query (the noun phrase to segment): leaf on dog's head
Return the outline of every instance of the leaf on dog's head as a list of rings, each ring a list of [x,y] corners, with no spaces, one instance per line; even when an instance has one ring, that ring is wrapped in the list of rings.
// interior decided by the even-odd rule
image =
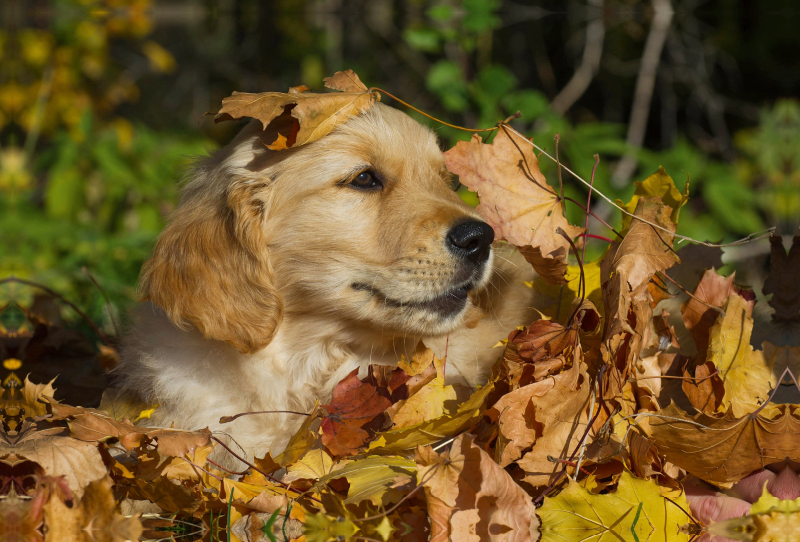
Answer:
[[[475,134],[470,142],[458,142],[456,146],[445,153],[445,162],[448,170],[459,176],[460,182],[473,192],[477,192],[481,202],[477,209],[480,214],[495,230],[496,238],[501,238],[521,248],[523,253],[539,274],[552,283],[567,283],[564,278],[567,268],[566,258],[570,248],[567,238],[572,239],[581,233],[583,229],[569,224],[561,212],[561,203],[554,189],[548,185],[539,168],[539,162],[528,140],[504,129],[500,129],[492,144],[484,144],[481,137]]]
[[[251,117],[260,121],[265,131],[261,141],[272,150],[281,150],[316,141],[350,118],[369,109],[377,99],[377,95],[367,89],[351,69],[345,72],[338,72],[333,77],[326,79],[326,85],[344,92],[318,93],[304,92],[302,87],[293,87],[289,93],[269,92],[256,94],[235,92],[230,96],[223,99],[221,108],[215,117],[215,122]]]
[[[331,454],[335,456],[352,455],[358,453],[358,449],[366,443],[370,435],[364,428],[378,416],[382,416],[385,410],[391,405],[391,401],[379,393],[377,388],[370,383],[359,380],[356,369],[337,385],[334,390],[331,404],[322,406],[329,413],[323,420],[321,426],[322,434],[322,442]]]
[[[347,68],[347,70],[336,72],[333,76],[324,78],[324,83],[325,87],[344,92],[356,93],[359,92],[367,92],[368,89],[353,70]]]

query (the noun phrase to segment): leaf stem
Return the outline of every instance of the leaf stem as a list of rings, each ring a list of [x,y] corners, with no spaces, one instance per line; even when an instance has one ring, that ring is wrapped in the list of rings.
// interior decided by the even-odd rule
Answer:
[[[596,170],[598,166],[600,161],[599,154],[594,155],[595,162],[592,171],[590,180],[590,184],[586,207],[585,220],[585,232],[588,237],[588,231],[591,201]],[[582,258],[581,259],[585,261],[586,239],[584,239],[582,254]]]
[[[769,236],[776,228],[774,226],[762,231],[752,233],[745,237],[734,242],[722,244],[717,244],[700,241],[692,238],[675,233],[657,224],[636,216],[617,204],[598,190],[596,193],[608,203],[626,215],[648,224],[657,229],[664,231],[673,236],[683,240],[714,248],[719,248],[743,244]],[[506,126],[507,129],[513,132],[553,161],[557,163],[558,167],[564,169],[579,181],[590,188],[592,185],[566,166],[558,163],[556,159],[551,156],[543,149],[534,143],[528,138],[510,126]]]
[[[272,410],[270,411],[256,411],[240,413],[236,415],[232,416],[222,416],[219,421],[220,424],[230,423],[240,417],[249,415],[264,414],[275,414],[279,413],[288,414],[292,414],[305,416],[309,416],[312,414],[295,411],[281,410]]]
[[[377,91],[385,94],[396,101],[424,116],[441,124],[452,128],[464,131],[476,133],[481,132],[491,132],[497,130],[501,123],[491,128],[481,129],[473,129],[451,124],[436,118],[413,106],[390,93],[378,87],[370,87],[367,92]],[[513,116],[509,118],[517,118]]]

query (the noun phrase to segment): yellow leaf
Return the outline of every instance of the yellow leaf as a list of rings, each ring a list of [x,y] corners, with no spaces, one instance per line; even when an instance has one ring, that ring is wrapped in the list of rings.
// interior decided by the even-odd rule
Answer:
[[[540,542],[562,542],[566,540],[594,540],[600,542],[635,542],[658,541],[681,542],[688,541],[688,535],[679,530],[682,525],[691,522],[680,508],[663,497],[659,487],[654,481],[637,479],[628,471],[623,471],[616,492],[602,495],[593,494],[576,482],[570,480],[566,489],[555,497],[545,499],[543,506],[536,511],[542,522]],[[690,510],[685,498],[681,495],[671,495],[670,499],[684,510]]]
[[[283,477],[283,481],[288,483],[298,479],[310,479],[315,480],[327,475],[336,470],[343,468],[350,461],[344,460],[334,463],[333,459],[322,449],[313,449],[308,452],[300,459],[287,468],[287,475]]]
[[[736,540],[752,540],[752,542],[794,542],[800,539],[800,499],[788,500],[783,500],[769,494],[765,487],[761,496],[757,502],[752,505],[749,515],[730,519],[713,524],[706,528],[709,534]]]
[[[264,135],[269,139],[263,141],[265,145],[274,150],[280,150],[312,142],[326,135],[337,126],[345,122],[351,117],[369,109],[376,100],[376,95],[365,89],[353,92],[357,87],[343,84],[334,88],[347,88],[348,92],[315,93],[305,92],[284,93],[276,92],[267,92],[258,94],[234,92],[231,96],[223,99],[222,106],[215,118],[215,122],[250,117],[261,121],[265,131],[274,120],[279,133],[270,132]],[[343,72],[339,72],[330,79],[335,79]]]
[[[448,403],[454,404],[457,399],[457,394],[455,388],[444,383],[443,365],[441,360],[434,358],[434,363],[438,376],[426,384],[407,400],[391,418],[397,429],[423,423],[440,417],[448,413]]]
[[[275,457],[274,460],[278,465],[285,466],[295,463],[299,458],[303,456],[313,447],[317,440],[317,436],[310,428],[311,424],[317,419],[320,408],[318,401],[314,408],[298,430],[291,438],[284,451]]]
[[[398,456],[372,456],[349,463],[343,468],[320,479],[320,482],[326,482],[335,478],[346,478],[350,485],[347,499],[344,500],[344,504],[357,503],[367,499],[371,500],[376,506],[386,505],[384,498],[398,476],[414,477],[417,469],[415,462]]]
[[[649,197],[656,196],[660,197],[663,204],[672,207],[671,221],[677,225],[680,209],[685,205],[688,200],[689,182],[686,183],[683,195],[676,187],[672,179],[661,166],[658,170],[643,181],[634,183],[636,187],[635,193],[630,201],[624,206],[629,213],[634,213],[640,197]],[[630,227],[631,216],[622,214],[622,234],[624,235]],[[618,200],[618,204],[623,203]]]
[[[452,415],[445,415],[435,419],[411,426],[384,432],[378,434],[376,439],[370,445],[368,451],[379,453],[394,453],[415,448],[419,445],[427,445],[455,435],[470,427],[483,413],[486,400],[489,394],[494,388],[494,383],[490,382],[472,394],[469,399],[460,405],[456,413]]]
[[[709,331],[709,343],[707,359],[715,364],[723,381],[725,392],[720,408],[724,411],[730,408],[736,417],[741,417],[754,411],[767,399],[770,388],[771,373],[767,365],[762,351],[754,351],[750,343],[750,339],[753,327],[753,319],[747,314],[748,308],[747,302],[740,295],[732,294],[726,300],[722,308],[726,316],[720,315]]]
[[[530,285],[537,293],[537,299],[538,311],[545,319],[563,322],[572,314],[572,304],[573,300],[580,297],[579,287],[581,275],[579,265],[568,266],[565,278],[568,282],[563,285],[550,285],[539,276]],[[593,303],[602,318],[604,309],[602,297],[601,282],[600,262],[584,263],[583,268],[586,284],[585,288],[586,298]]]

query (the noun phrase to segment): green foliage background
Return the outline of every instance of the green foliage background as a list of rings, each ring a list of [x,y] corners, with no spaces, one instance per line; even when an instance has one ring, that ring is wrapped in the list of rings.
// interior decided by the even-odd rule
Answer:
[[[202,116],[233,90],[259,92],[303,84],[320,89],[322,77],[349,66],[368,84],[380,86],[447,122],[470,127],[488,127],[518,110],[524,115],[512,124],[551,153],[558,132],[561,160],[588,180],[596,152],[601,158],[594,185],[610,197],[627,200],[639,180],[663,165],[681,187],[691,178],[691,202],[681,215],[679,233],[703,240],[732,240],[774,224],[790,235],[800,213],[800,107],[791,90],[797,82],[795,30],[783,20],[773,20],[743,4],[722,1],[716,8],[678,1],[659,68],[643,149],[626,146],[627,116],[631,106],[639,62],[653,15],[649,1],[504,3],[497,0],[425,0],[360,2],[255,0],[162,3],[151,0],[52,0],[34,11],[21,0],[7,0],[0,39],[0,276],[13,275],[46,284],[83,308],[108,334],[114,331],[101,294],[81,270],[85,266],[108,291],[116,315],[123,315],[134,299],[138,271],[177,199],[179,181],[193,158],[229,141],[239,125],[214,125]],[[579,66],[588,23],[599,18],[604,24],[603,60],[584,94],[563,114],[553,111],[551,101]],[[638,165],[633,179],[619,187],[610,182],[616,161],[631,149]],[[411,114],[437,131],[445,147],[470,136]],[[0,294],[27,304],[34,291],[6,284]],[[583,203],[588,191],[565,175],[565,194]],[[543,158],[542,169],[557,187],[554,164]],[[599,202],[594,209],[614,222],[620,218]],[[583,211],[571,205],[570,220],[583,223]],[[773,14],[792,7],[784,0],[773,4]],[[592,242],[588,254],[599,254],[604,244]]]

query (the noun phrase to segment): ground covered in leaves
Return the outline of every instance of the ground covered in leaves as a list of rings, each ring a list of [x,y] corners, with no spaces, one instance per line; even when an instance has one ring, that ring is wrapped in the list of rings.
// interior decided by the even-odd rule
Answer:
[[[532,143],[501,122],[490,145],[478,135],[446,152],[447,167],[480,196],[479,212],[494,227],[497,237],[518,247],[540,276],[527,286],[538,291],[540,319],[497,339],[497,361],[488,384],[476,390],[445,384],[446,363],[420,343],[412,359],[399,359],[397,367],[373,366],[362,379],[355,372],[338,384],[329,403],[316,406],[282,453],[245,462],[241,472],[229,472],[208,457],[215,448],[236,454],[209,432],[145,428],[133,424],[152,412],[134,407],[116,419],[101,410],[72,404],[96,405],[92,378],[114,364],[114,350],[106,345],[97,358],[85,340],[64,329],[48,309],[50,300],[23,309],[27,322],[2,334],[3,396],[0,441],[0,540],[113,541],[144,539],[437,541],[442,540],[790,541],[800,539],[800,393],[793,391],[800,373],[800,236],[787,254],[779,237],[771,238],[771,266],[762,290],[772,296],[767,307],[756,307],[755,293],[719,273],[721,249],[695,244],[675,252],[676,225],[689,194],[680,192],[663,168],[638,184],[634,198],[623,205],[623,225],[608,242],[608,249],[599,261],[583,261],[584,228],[566,222],[562,199],[541,175]],[[287,134],[264,143],[278,150],[316,140],[379,97],[351,72],[342,72],[327,82],[339,92],[312,95],[299,86],[289,93],[237,94],[226,101],[218,118],[256,117],[266,126],[277,120]],[[87,386],[84,396],[57,391],[58,385],[29,368],[73,357],[81,367],[100,367],[75,380]]]

